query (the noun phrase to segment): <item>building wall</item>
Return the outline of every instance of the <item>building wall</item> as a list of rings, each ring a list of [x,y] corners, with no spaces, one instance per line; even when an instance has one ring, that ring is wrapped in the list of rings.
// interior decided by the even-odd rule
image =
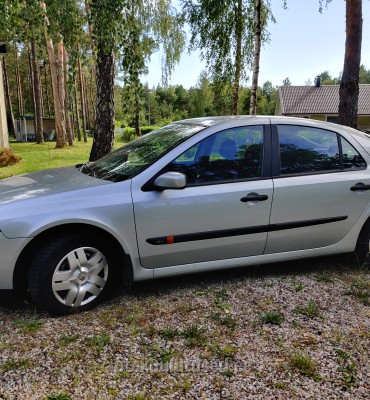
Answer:
[[[370,129],[370,116],[359,116],[357,122],[358,120],[358,127],[361,129]]]
[[[322,115],[316,114],[314,115],[310,115],[310,117],[308,118],[321,121],[326,121],[327,119],[326,120],[326,115]]]
[[[15,118],[16,134],[16,140],[22,142],[35,140],[35,132],[34,119],[24,118],[16,119]],[[49,119],[42,119],[43,127],[43,132],[45,133],[51,130],[55,129],[55,120],[51,118]]]

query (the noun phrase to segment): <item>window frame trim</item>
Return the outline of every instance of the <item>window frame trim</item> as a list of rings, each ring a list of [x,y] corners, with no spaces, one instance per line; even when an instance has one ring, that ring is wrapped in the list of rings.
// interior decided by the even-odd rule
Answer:
[[[212,181],[208,182],[187,184],[183,189],[196,187],[216,185],[262,180],[271,179],[272,175],[271,166],[271,161],[273,157],[272,143],[271,138],[272,138],[271,123],[264,123],[260,124],[242,125],[224,129],[212,133],[208,136],[199,140],[199,141],[193,144],[188,150],[192,147],[214,135],[227,131],[235,129],[239,129],[244,127],[248,128],[258,126],[262,126],[262,136],[263,140],[262,145],[262,162],[261,175],[257,177],[253,177],[237,179],[232,179],[221,181]],[[154,182],[157,177],[166,172],[169,164],[169,163],[159,171],[141,187],[141,191],[158,191],[159,189],[154,187]]]

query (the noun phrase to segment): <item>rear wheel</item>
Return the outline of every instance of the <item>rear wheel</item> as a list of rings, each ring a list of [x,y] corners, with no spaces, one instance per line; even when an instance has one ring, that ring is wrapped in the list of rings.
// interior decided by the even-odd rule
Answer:
[[[28,287],[33,300],[42,308],[54,315],[68,314],[75,311],[81,311],[89,309],[97,305],[102,299],[114,280],[113,276],[115,272],[114,256],[107,242],[85,234],[64,234],[54,238],[43,245],[37,252],[31,262],[28,277]]]

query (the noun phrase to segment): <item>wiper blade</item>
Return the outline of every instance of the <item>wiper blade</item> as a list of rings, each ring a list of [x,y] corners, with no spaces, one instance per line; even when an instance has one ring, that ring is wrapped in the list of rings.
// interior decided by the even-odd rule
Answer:
[[[90,166],[91,162],[89,162],[91,161],[87,162],[81,166],[80,171],[81,172],[89,176],[96,177],[96,175],[94,171]]]

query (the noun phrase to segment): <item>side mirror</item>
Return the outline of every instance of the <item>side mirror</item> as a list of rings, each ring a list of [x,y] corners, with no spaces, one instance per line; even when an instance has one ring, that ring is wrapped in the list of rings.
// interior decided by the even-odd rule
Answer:
[[[154,182],[154,184],[155,188],[162,189],[181,189],[185,188],[187,183],[187,179],[185,175],[181,173],[177,172],[167,172],[157,177],[157,178]]]

